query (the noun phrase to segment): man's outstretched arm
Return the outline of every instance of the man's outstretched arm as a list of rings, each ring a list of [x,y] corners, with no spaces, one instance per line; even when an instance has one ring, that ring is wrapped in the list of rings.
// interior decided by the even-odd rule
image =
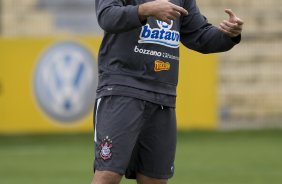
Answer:
[[[170,23],[170,20],[174,20],[182,14],[187,16],[188,12],[183,8],[178,6],[171,3],[167,0],[157,0],[134,6],[132,5],[126,5],[124,0],[96,0],[96,11],[98,22],[102,29],[103,29],[107,32],[112,33],[117,33],[124,32],[140,27],[145,23],[147,18],[151,17]]]

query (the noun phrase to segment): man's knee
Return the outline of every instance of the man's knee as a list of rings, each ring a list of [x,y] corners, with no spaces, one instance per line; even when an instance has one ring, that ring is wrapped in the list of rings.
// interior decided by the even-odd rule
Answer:
[[[122,178],[122,175],[119,174],[114,172],[108,171],[97,171],[97,169],[95,173],[91,184],[119,184]]]
[[[168,180],[166,179],[157,179],[149,177],[146,176],[139,173],[137,175],[137,183],[140,184],[167,184],[168,182]]]

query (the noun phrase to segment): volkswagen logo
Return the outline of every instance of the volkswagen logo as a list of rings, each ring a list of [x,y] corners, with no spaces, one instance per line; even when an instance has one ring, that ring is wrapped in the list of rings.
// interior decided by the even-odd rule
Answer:
[[[77,43],[71,42],[61,42],[63,43],[58,43],[49,48],[42,56],[36,68],[34,79],[34,88],[36,97],[39,104],[46,114],[55,119],[63,123],[72,122],[85,116],[89,111],[93,105],[95,100],[95,92],[97,85],[97,65],[91,53],[83,46]]]

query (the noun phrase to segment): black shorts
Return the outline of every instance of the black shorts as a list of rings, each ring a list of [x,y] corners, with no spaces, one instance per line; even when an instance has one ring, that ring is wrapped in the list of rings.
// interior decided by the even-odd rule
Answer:
[[[175,108],[166,107],[139,99],[123,96],[106,96],[96,100],[95,117],[95,131],[94,135],[95,149],[95,155],[94,170],[105,171],[112,171],[126,176],[126,178],[135,179],[136,177],[136,173],[140,173],[146,176],[159,179],[167,179],[172,177],[174,172],[174,162],[176,146],[176,125]]]

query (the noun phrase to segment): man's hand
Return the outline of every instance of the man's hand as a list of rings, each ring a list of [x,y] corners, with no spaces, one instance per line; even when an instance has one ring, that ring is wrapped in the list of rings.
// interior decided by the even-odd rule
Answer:
[[[225,11],[229,16],[229,21],[225,20],[220,24],[219,29],[221,31],[227,35],[231,37],[235,37],[241,34],[244,22],[233,13],[231,9],[226,9]]]
[[[139,14],[140,20],[143,21],[147,19],[147,17],[152,17],[158,20],[160,20],[165,22],[169,24],[171,24],[171,20],[175,20],[183,14],[184,15],[188,15],[188,11],[183,8],[172,3],[167,0],[156,0],[154,1],[148,2],[140,5],[139,8],[138,12]]]

